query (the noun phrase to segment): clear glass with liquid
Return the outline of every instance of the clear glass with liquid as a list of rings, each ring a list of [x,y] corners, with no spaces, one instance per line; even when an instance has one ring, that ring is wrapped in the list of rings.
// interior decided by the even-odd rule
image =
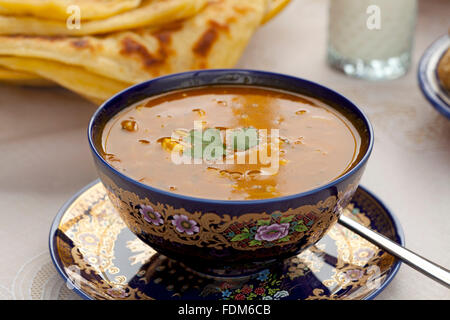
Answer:
[[[405,74],[410,67],[417,11],[417,0],[330,0],[328,52],[328,63],[332,66],[351,76],[370,80],[395,79]]]

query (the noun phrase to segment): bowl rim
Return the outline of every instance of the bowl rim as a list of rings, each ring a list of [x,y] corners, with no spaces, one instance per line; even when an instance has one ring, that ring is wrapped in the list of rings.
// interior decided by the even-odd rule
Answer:
[[[450,105],[445,102],[441,96],[448,95],[440,82],[437,72],[438,65],[449,47],[450,41],[450,37],[448,34],[444,34],[435,40],[426,48],[419,61],[417,72],[418,83],[422,93],[427,100],[437,111],[448,119],[450,119]],[[432,71],[432,75],[433,79],[429,79],[428,71]],[[434,90],[433,84],[434,80],[436,81],[437,91]]]
[[[372,126],[367,116],[357,105],[347,98],[334,90],[312,81],[290,75],[266,71],[247,69],[205,69],[171,74],[151,79],[131,86],[117,93],[101,104],[91,117],[87,130],[89,145],[95,157],[105,166],[116,175],[132,184],[136,185],[144,189],[183,201],[188,201],[209,204],[244,205],[260,205],[292,200],[311,195],[320,192],[340,183],[358,171],[367,161],[372,151],[374,142],[374,134]],[[306,84],[328,92],[336,96],[344,101],[353,108],[358,117],[363,120],[368,132],[368,137],[369,141],[367,149],[362,157],[354,167],[340,177],[313,189],[298,193],[277,197],[265,199],[243,200],[210,199],[179,194],[168,191],[151,186],[138,181],[122,173],[109,164],[100,154],[97,149],[93,140],[93,134],[97,118],[98,118],[102,111],[122,97],[127,95],[134,91],[142,89],[149,86],[154,82],[176,77],[184,79],[201,74],[216,74],[220,75],[233,74],[269,76],[275,78],[283,78],[291,81],[302,82]],[[237,84],[238,86],[243,85],[251,86],[251,84]],[[191,88],[198,87],[194,84]]]

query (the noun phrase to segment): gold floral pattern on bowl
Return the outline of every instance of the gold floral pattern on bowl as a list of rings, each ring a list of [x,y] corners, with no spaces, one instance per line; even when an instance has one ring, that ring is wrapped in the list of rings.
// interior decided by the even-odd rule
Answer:
[[[85,190],[63,209],[55,221],[53,230],[50,236],[52,256],[58,269],[76,291],[86,298],[93,299],[203,299],[207,298],[224,299],[364,299],[374,297],[392,278],[398,269],[399,263],[392,256],[350,231],[336,224],[318,243],[294,257],[282,261],[276,266],[261,271],[246,277],[226,279],[202,276],[186,267],[183,263],[169,259],[160,254],[137,238],[126,226],[109,200],[102,184],[97,182]],[[358,189],[354,197],[355,201],[347,206],[344,213],[363,224],[373,228],[392,238],[399,237],[396,225],[389,214],[369,193],[362,189]],[[363,212],[359,208],[370,208],[371,212]]]

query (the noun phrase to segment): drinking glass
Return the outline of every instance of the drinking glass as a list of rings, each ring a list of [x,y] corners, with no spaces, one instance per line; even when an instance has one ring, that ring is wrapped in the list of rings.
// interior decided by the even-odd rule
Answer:
[[[327,56],[329,64],[349,75],[369,80],[392,79],[397,78],[406,73],[410,65],[417,11],[417,0],[330,0],[328,51]]]

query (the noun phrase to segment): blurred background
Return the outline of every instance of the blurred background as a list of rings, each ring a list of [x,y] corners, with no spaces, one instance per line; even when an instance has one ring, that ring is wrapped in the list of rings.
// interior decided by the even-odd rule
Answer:
[[[349,77],[327,65],[328,0],[293,0],[280,14],[256,30],[237,64],[239,68],[260,69],[289,74],[315,81],[342,93],[364,110],[373,124],[375,133],[375,146],[362,181],[363,185],[376,194],[398,217],[403,227],[408,248],[444,266],[450,266],[450,196],[450,121],[433,109],[421,93],[417,81],[418,62],[427,47],[435,40],[449,31],[450,0],[418,0],[418,12],[410,70],[404,76],[394,80],[373,82]],[[0,269],[0,298],[40,298],[63,286],[48,256],[47,241],[50,225],[59,208],[77,191],[97,177],[91,158],[86,136],[87,123],[97,106],[69,90],[57,87],[26,87],[0,84],[0,196],[2,224],[0,235],[1,264]],[[450,299],[450,291],[404,265],[393,281],[376,299]],[[66,298],[76,298],[75,294],[67,292]],[[45,284],[37,285],[38,279]]]

